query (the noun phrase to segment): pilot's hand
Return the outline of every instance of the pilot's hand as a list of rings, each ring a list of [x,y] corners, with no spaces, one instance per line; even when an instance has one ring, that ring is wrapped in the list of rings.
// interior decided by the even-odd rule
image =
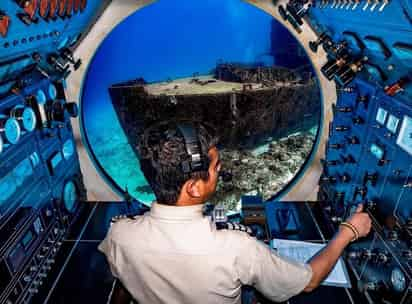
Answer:
[[[358,232],[359,233],[359,237],[363,237],[367,236],[371,229],[372,222],[370,217],[368,213],[364,212],[362,212],[363,210],[363,206],[361,203],[357,208],[355,213],[349,218],[348,217],[347,222],[353,225]]]

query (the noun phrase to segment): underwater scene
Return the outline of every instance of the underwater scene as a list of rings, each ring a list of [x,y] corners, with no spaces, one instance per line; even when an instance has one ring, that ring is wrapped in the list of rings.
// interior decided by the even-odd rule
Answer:
[[[211,199],[211,203],[223,203],[227,210],[238,212],[241,196],[246,194],[261,195],[264,200],[272,199],[291,182],[309,157],[316,139],[321,110],[320,91],[310,62],[302,48],[289,32],[268,14],[240,0],[198,2],[187,0],[161,0],[136,12],[121,23],[111,32],[98,49],[89,67],[84,81],[81,108],[83,135],[90,153],[100,172],[117,192],[129,195],[149,205],[155,198],[139,167],[139,161],[134,148],[145,125],[171,118],[204,121],[214,126],[220,137],[219,149],[223,173],[219,182],[216,195]]]

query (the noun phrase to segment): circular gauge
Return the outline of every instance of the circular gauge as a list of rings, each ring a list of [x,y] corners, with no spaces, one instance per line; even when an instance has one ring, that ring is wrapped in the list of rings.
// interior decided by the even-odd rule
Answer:
[[[50,0],[49,3],[50,3],[49,8],[49,17],[51,18],[55,18],[57,12],[58,6],[58,0]]]
[[[64,17],[66,13],[66,4],[67,0],[59,0],[58,3],[59,3],[58,14],[60,17]]]
[[[39,89],[36,94],[36,97],[38,104],[43,105],[46,103],[47,99],[47,98],[43,90]]]
[[[70,158],[74,153],[74,145],[72,140],[70,139],[63,144],[63,156],[65,160],[69,160]]]
[[[404,274],[400,268],[396,267],[393,270],[392,269],[390,281],[393,288],[396,292],[402,292],[405,290],[406,286],[406,279]]]
[[[29,132],[33,131],[36,127],[37,121],[36,115],[34,111],[31,107],[26,107],[23,112],[22,115],[23,126],[25,130]]]
[[[80,11],[83,12],[87,5],[87,0],[81,0],[80,5]]]
[[[76,14],[78,12],[80,8],[80,4],[81,0],[74,0],[73,10]]]
[[[57,95],[57,90],[55,85],[51,83],[48,88],[48,93],[51,100],[52,100],[56,99]]]
[[[46,18],[48,17],[49,9],[49,0],[40,0],[39,5],[39,14],[42,18]]]
[[[9,118],[3,117],[2,120],[2,127],[4,134],[5,137],[8,142],[12,144],[16,144],[19,140],[21,135],[21,131],[20,126],[18,122],[15,118]]]
[[[78,200],[78,194],[76,186],[74,182],[73,181],[69,181],[64,185],[63,192],[63,203],[65,208],[68,212],[73,213],[75,210],[76,204]]]
[[[66,14],[69,16],[73,15],[72,14],[73,8],[73,0],[67,0],[66,10]]]

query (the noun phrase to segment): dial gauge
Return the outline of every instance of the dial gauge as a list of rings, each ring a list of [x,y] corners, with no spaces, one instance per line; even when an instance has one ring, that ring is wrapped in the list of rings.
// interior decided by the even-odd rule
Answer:
[[[36,115],[34,111],[31,107],[26,107],[23,112],[22,116],[23,126],[25,130],[29,132],[33,131],[36,127],[37,121]]]
[[[24,129],[25,130],[29,132],[33,131],[35,129],[37,121],[36,115],[34,111],[31,107],[25,107],[21,105],[17,105],[11,112],[11,116],[21,123]]]
[[[5,116],[1,116],[0,119],[0,132],[4,132],[4,136],[8,143],[12,144],[16,144],[19,140],[21,135],[21,131],[20,126],[18,122],[15,118],[11,117],[9,118]]]
[[[65,208],[68,212],[73,213],[75,210],[76,204],[78,200],[78,194],[76,186],[73,181],[68,181],[65,185],[63,191],[63,203]]]

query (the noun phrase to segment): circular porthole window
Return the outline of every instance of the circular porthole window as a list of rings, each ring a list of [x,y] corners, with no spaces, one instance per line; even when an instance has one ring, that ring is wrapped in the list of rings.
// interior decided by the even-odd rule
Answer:
[[[154,200],[154,196],[139,168],[139,160],[134,150],[139,134],[146,123],[173,118],[186,118],[204,121],[215,126],[220,136],[219,152],[224,172],[212,202],[223,202],[228,210],[237,211],[241,195],[261,195],[264,200],[272,199],[287,190],[288,185],[302,172],[315,144],[321,113],[321,98],[318,82],[309,59],[300,45],[286,29],[269,15],[258,9],[239,0],[212,0],[207,2],[189,1],[159,1],[133,14],[116,27],[101,44],[90,63],[83,85],[81,104],[81,120],[82,132],[90,154],[96,166],[107,182],[119,193],[127,193],[147,204]]]

